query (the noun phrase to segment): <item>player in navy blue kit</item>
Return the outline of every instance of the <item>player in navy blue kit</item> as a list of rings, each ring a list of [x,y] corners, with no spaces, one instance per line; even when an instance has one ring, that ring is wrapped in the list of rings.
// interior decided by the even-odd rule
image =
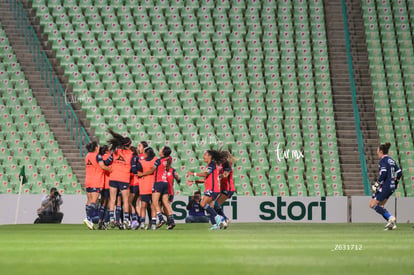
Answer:
[[[384,206],[388,199],[393,193],[397,187],[399,181],[402,176],[402,171],[393,159],[387,155],[391,144],[389,143],[379,145],[377,152],[379,159],[380,157],[379,168],[379,177],[376,183],[372,185],[372,189],[373,193],[372,198],[370,202],[370,207],[375,210],[378,214],[382,215],[387,221],[385,228],[385,230],[392,230],[396,229],[396,218],[389,213],[384,207]]]

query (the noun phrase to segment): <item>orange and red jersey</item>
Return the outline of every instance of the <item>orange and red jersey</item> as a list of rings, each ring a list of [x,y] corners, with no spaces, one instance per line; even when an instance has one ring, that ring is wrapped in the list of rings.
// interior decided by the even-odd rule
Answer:
[[[230,174],[226,177],[221,177],[221,178],[220,181],[220,189],[221,191],[225,190],[233,192],[235,192],[235,188],[233,178],[233,170],[231,166],[228,162],[225,162],[223,165],[219,166],[219,172],[220,176],[221,176],[225,173],[223,172],[227,172]]]
[[[85,160],[86,171],[85,180],[85,187],[88,188],[103,188],[104,184],[104,170],[99,166],[99,162],[102,161],[102,157],[100,156],[98,152],[90,152],[86,155]]]
[[[118,149],[113,153],[112,158],[113,158],[112,163],[112,172],[110,175],[110,181],[116,181],[125,183],[129,183],[130,181],[130,176],[132,164],[131,164],[133,157],[133,153],[131,150],[125,149]]]
[[[139,185],[140,187],[140,194],[143,195],[147,195],[152,194],[152,190],[154,182],[154,177],[155,179],[154,173],[143,177],[141,177]],[[148,171],[154,167],[154,163],[157,162],[155,156],[152,160],[148,160],[144,159],[139,162],[142,169],[143,174],[144,173]],[[140,170],[139,167],[138,170]]]
[[[145,159],[143,152],[142,154],[139,154],[138,156],[138,160],[141,161]]]
[[[111,172],[109,171],[105,171],[104,169],[104,185],[103,189],[109,189],[109,179]],[[108,153],[103,155],[103,159],[104,161],[108,159],[110,157],[110,153],[109,155]],[[112,165],[107,166],[109,167]]]
[[[172,161],[170,156],[166,157],[157,159],[155,163],[154,162],[155,172],[155,182],[167,182],[167,170],[168,160]]]
[[[214,162],[210,162],[206,168],[206,170],[205,170],[208,174],[206,178],[205,179],[205,191],[209,190],[213,192],[218,193],[220,192],[219,175],[219,171],[217,166]]]
[[[130,176],[130,186],[139,186],[140,179],[135,174],[131,173]]]
[[[130,186],[139,186],[141,181],[141,178],[133,175],[133,173],[131,173],[131,176]],[[137,157],[138,162],[139,162],[145,159],[144,154],[139,154]],[[135,177],[133,178],[132,178],[133,176]]]
[[[169,196],[170,195],[174,195],[174,190],[173,183],[174,185],[175,174],[177,173],[176,170],[170,167],[167,172],[168,191]]]

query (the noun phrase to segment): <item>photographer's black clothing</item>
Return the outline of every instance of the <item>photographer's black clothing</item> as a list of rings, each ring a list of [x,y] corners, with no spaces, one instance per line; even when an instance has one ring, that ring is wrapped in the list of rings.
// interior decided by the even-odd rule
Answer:
[[[34,223],[61,223],[61,222],[63,218],[63,213],[59,212],[54,213],[52,212],[44,212],[40,213],[38,218],[36,219]]]

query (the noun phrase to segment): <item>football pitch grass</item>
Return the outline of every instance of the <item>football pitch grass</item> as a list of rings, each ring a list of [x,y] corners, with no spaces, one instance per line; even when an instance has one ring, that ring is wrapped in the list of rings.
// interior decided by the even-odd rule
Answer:
[[[232,223],[227,230],[209,231],[207,224],[178,224],[174,230],[168,231],[164,228],[154,231],[131,231],[111,230],[105,231],[89,230],[83,225],[0,225],[0,264],[1,274],[255,274],[414,274],[414,230],[411,224],[399,224],[396,231],[383,231],[383,224],[300,224],[264,223]]]

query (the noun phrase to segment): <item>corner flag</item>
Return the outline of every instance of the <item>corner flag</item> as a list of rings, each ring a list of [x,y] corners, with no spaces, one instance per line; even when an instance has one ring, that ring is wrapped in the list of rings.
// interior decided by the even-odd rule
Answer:
[[[22,185],[26,183],[27,183],[27,178],[25,174],[25,166],[23,166],[20,171],[19,176],[20,181]]]
[[[17,224],[18,217],[19,211],[20,201],[22,189],[22,185],[26,183],[27,183],[27,179],[25,173],[25,166],[23,166],[20,171],[19,176],[19,180],[20,182],[19,187],[19,191],[17,201],[16,211],[15,218],[15,224]]]

